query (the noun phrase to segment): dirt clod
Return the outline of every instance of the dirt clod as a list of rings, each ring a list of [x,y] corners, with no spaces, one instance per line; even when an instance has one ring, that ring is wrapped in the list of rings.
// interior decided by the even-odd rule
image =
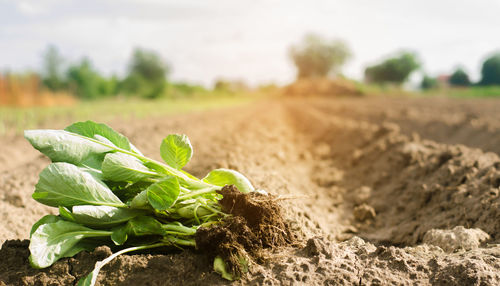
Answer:
[[[326,258],[331,258],[331,254],[329,248],[329,247],[321,238],[317,237],[308,240],[304,249],[306,255],[311,256],[311,257],[318,256],[321,254],[325,255]]]
[[[423,242],[429,244],[433,245],[438,246],[447,252],[452,252],[460,250],[469,250],[474,249],[479,247],[481,243],[491,238],[489,235],[480,229],[477,228],[473,229],[468,229],[461,226],[457,226],[450,230],[434,229],[430,230],[424,235]]]
[[[362,204],[360,205],[355,207],[354,210],[354,215],[355,219],[361,222],[367,221],[368,220],[372,220],[376,217],[376,213],[374,209],[370,206],[366,204]]]

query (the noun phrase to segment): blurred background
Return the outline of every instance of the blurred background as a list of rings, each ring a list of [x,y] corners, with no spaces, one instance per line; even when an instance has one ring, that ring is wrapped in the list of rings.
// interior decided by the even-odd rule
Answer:
[[[500,39],[498,35],[500,2],[493,0],[462,1],[356,0],[319,1],[275,0],[232,1],[226,0],[169,0],[80,1],[62,0],[14,1],[0,0],[0,134],[18,133],[23,129],[49,125],[53,122],[89,119],[136,118],[239,104],[265,97],[330,95],[339,96],[446,96],[457,97],[500,96]]]

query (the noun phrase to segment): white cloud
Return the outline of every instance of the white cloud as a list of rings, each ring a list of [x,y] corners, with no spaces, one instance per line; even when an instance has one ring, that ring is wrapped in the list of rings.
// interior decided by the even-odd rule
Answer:
[[[24,1],[20,1],[18,4],[18,8],[21,13],[28,15],[35,15],[40,13],[44,11],[31,3]]]
[[[295,0],[279,1],[182,0],[158,1],[154,0],[100,1],[73,2],[67,5],[59,5],[68,1],[43,0],[18,2],[17,7],[31,21],[17,21],[11,25],[0,25],[0,62],[12,68],[37,67],[40,55],[48,43],[56,44],[70,60],[76,60],[85,55],[89,56],[98,68],[107,73],[123,71],[133,48],[138,46],[156,50],[173,65],[173,78],[210,84],[217,77],[243,78],[254,83],[272,80],[283,82],[293,79],[294,71],[287,57],[287,50],[290,44],[298,41],[305,33],[313,31],[329,37],[344,38],[352,48],[355,57],[346,67],[345,71],[350,76],[361,78],[365,66],[398,49],[407,48],[417,51],[424,62],[426,71],[432,74],[450,71],[460,63],[477,78],[480,62],[486,54],[500,47],[500,38],[494,37],[500,24],[500,19],[497,15],[500,3],[494,0],[460,1],[443,0],[439,1],[424,0],[418,1],[385,0],[375,1],[366,0],[304,1]]]
[[[15,2],[17,7],[18,11],[25,15],[29,16],[33,16],[45,14],[56,5],[62,2],[64,2],[64,0],[21,0]]]

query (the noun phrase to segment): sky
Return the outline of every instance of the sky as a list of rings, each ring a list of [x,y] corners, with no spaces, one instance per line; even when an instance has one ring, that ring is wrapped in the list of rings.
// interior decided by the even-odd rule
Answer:
[[[69,64],[87,56],[98,70],[108,75],[114,74],[123,75],[134,48],[139,47],[154,50],[172,67],[171,78],[177,81],[186,81],[211,86],[217,78],[244,80],[253,85],[275,82],[283,84],[294,80],[296,71],[288,56],[289,46],[298,42],[308,33],[316,33],[330,39],[342,39],[348,44],[354,56],[343,68],[344,75],[361,80],[365,67],[401,50],[415,51],[423,64],[423,70],[430,75],[450,73],[457,67],[463,67],[475,81],[479,78],[481,63],[489,54],[500,50],[500,1],[494,0],[278,0],[94,0],[83,1],[62,0],[0,0],[0,70],[40,70],[42,55],[49,44],[56,45]]]

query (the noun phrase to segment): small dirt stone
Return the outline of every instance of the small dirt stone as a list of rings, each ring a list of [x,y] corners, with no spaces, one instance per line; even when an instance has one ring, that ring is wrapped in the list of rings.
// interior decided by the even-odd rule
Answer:
[[[424,243],[437,246],[447,252],[454,252],[460,250],[469,250],[478,248],[483,241],[490,239],[490,236],[485,232],[478,228],[470,229],[465,228],[462,226],[457,226],[452,229],[431,229],[424,235],[423,240]]]
[[[371,196],[372,190],[370,187],[366,186],[361,186],[353,191],[350,195],[351,200],[356,204],[359,205],[367,202]]]
[[[331,258],[331,251],[328,250],[328,246],[326,245],[325,241],[318,237],[314,237],[316,238],[310,238],[307,242],[306,246],[304,250],[307,256],[312,257],[317,256],[321,254],[325,255],[326,258]]]
[[[365,221],[374,219],[376,217],[376,213],[373,207],[370,206],[366,204],[362,204],[354,208],[354,216],[357,221],[363,222]]]
[[[14,194],[14,195],[9,194],[5,196],[4,200],[14,206],[17,207],[22,208],[20,207],[25,207],[25,204],[23,199],[21,196],[17,195]]]

